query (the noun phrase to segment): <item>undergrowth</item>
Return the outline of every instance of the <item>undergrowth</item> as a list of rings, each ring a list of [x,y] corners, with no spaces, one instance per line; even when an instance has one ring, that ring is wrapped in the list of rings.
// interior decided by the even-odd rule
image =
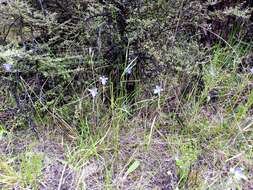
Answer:
[[[147,189],[147,182],[151,182],[154,176],[166,175],[171,176],[170,181],[164,181],[172,184],[171,189],[250,189],[252,185],[252,178],[253,166],[251,161],[253,156],[252,141],[252,128],[253,120],[251,116],[253,100],[252,81],[253,74],[250,65],[243,65],[241,60],[252,50],[252,44],[246,44],[242,42],[229,42],[229,46],[218,44],[204,54],[209,58],[206,62],[199,63],[198,72],[186,70],[179,71],[174,77],[162,74],[148,84],[141,81],[130,79],[131,71],[135,66],[134,59],[129,63],[122,64],[122,73],[116,87],[109,75],[105,83],[101,83],[101,78],[91,66],[93,79],[77,93],[74,88],[68,88],[75,75],[63,89],[59,89],[57,98],[50,101],[43,101],[42,97],[36,99],[37,94],[32,89],[30,85],[21,79],[19,88],[25,90],[34,112],[36,126],[47,128],[56,128],[62,132],[67,140],[61,140],[65,150],[64,157],[59,160],[64,166],[63,172],[69,168],[81,174],[76,176],[76,180],[73,186],[77,189],[83,189],[90,188],[84,183],[82,169],[92,160],[99,160],[101,171],[101,180],[97,181],[102,189]],[[43,180],[44,155],[26,150],[22,153],[10,153],[0,159],[0,186],[4,189],[9,189],[17,186],[24,188],[39,189]],[[174,159],[175,170],[169,169],[161,174],[162,168],[156,172],[147,167],[150,158],[142,155],[151,151],[159,151],[160,144],[166,145],[162,153],[170,156],[163,159]],[[0,131],[1,140],[11,142],[12,131],[1,126]],[[129,93],[127,89],[127,83],[135,83],[135,90]],[[61,189],[63,182],[63,174],[59,180],[58,189]],[[71,89],[73,95],[68,97],[63,95]],[[12,105],[14,100],[10,99],[5,101]],[[127,180],[132,180],[131,184],[125,184]],[[11,73],[6,79],[14,77]],[[140,181],[137,185],[132,181]],[[158,185],[153,187],[159,189]],[[70,77],[67,73],[65,77]]]

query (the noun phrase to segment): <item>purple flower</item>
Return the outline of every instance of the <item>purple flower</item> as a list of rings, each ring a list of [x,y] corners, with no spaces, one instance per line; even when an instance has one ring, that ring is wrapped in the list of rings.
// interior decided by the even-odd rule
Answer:
[[[156,87],[153,91],[155,95],[156,94],[160,95],[160,94],[163,90],[160,86],[156,85]]]
[[[98,89],[95,87],[91,89],[88,89],[88,90],[94,99],[98,93]]]
[[[241,179],[245,180],[248,178],[244,175],[243,170],[243,168],[237,167],[235,168],[231,168],[230,171],[234,176],[234,178],[238,181],[243,180]]]
[[[104,76],[100,77],[99,78],[103,86],[106,85],[108,78]]]
[[[128,68],[126,71],[127,74],[131,74],[132,72],[132,68]]]
[[[3,67],[6,72],[11,72],[12,70],[13,64],[11,64],[5,63],[7,64],[3,64]]]
[[[250,70],[251,74],[253,74],[253,66]]]

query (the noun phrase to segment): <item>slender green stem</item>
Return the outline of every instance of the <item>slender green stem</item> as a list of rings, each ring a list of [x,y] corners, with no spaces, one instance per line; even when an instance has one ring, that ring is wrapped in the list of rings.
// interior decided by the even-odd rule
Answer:
[[[160,112],[160,97],[161,99],[160,93],[158,93],[158,109]]]

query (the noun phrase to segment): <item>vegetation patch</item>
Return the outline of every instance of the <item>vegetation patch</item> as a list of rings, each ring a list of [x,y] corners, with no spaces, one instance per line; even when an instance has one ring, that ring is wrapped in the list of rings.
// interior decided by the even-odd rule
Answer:
[[[115,0],[101,1],[55,0],[33,1],[29,0],[9,1],[0,1],[0,185],[0,189],[31,189],[35,190],[66,189],[80,190],[85,189],[159,189],[163,190],[206,189],[231,190],[238,189],[253,190],[253,165],[252,132],[253,84],[252,1],[222,1],[157,0],[149,1]]]

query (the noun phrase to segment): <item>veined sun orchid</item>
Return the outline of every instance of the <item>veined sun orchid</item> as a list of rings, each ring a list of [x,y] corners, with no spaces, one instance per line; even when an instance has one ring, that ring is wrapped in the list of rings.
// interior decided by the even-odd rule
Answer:
[[[155,95],[156,94],[160,95],[163,90],[160,86],[156,85],[156,87],[153,91]]]
[[[91,89],[88,89],[88,90],[93,98],[95,98],[98,93],[98,89],[95,87]]]
[[[251,74],[253,74],[253,66],[250,70]]]
[[[236,180],[239,181],[243,180],[247,180],[247,178],[244,174],[243,172],[243,168],[237,167],[235,168],[231,168],[230,171],[233,175]]]
[[[100,77],[99,78],[103,86],[105,86],[108,80],[108,78],[104,76]]]
[[[12,70],[13,64],[6,63],[2,65],[4,66],[3,67],[6,72],[11,72]]]

